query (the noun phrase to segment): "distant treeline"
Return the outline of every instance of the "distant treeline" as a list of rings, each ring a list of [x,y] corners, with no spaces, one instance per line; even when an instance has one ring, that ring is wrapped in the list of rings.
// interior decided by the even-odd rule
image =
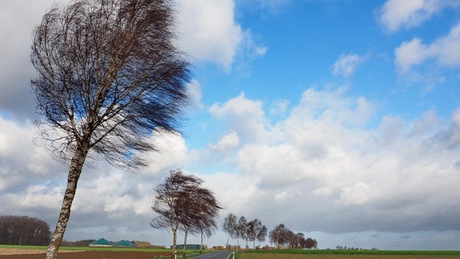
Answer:
[[[90,246],[88,245],[96,240],[94,239],[90,239],[86,240],[72,241],[63,240],[61,246],[70,247],[85,247]]]
[[[9,215],[7,216],[0,216],[0,244],[15,245],[46,245],[49,243],[51,234],[50,229],[48,224],[42,220],[35,218],[27,216],[13,216]]]

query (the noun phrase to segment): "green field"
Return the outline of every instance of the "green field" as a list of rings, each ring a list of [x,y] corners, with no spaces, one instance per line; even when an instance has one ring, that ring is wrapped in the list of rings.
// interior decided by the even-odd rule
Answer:
[[[240,252],[236,254],[236,259],[300,259],[304,258],[325,259],[355,258],[362,259],[368,258],[383,259],[387,258],[392,259],[415,259],[452,258],[460,258],[460,251],[438,251],[428,250],[424,251],[396,250],[261,250],[257,251],[252,251]]]

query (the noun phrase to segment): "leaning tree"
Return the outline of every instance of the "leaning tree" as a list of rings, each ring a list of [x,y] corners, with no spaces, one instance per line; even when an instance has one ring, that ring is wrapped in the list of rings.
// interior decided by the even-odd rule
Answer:
[[[173,235],[173,252],[176,253],[177,235],[177,231],[180,229],[194,233],[200,233],[203,235],[210,235],[216,226],[215,219],[218,215],[218,211],[222,208],[218,204],[211,191],[200,186],[204,182],[199,178],[192,175],[185,175],[179,170],[171,170],[164,183],[160,184],[155,190],[155,200],[152,208],[157,215],[151,222],[151,226],[155,228],[163,228],[171,231]]]
[[[229,245],[230,237],[235,238],[237,234],[236,232],[237,220],[237,216],[232,213],[230,213],[225,217],[222,227],[223,225],[223,231],[226,232],[228,237],[227,238],[226,246],[228,249]]]
[[[47,258],[56,258],[69,218],[79,179],[86,160],[93,154],[99,154],[112,164],[126,168],[134,168],[143,166],[147,163],[141,156],[141,152],[156,150],[155,146],[146,139],[159,132],[177,132],[177,120],[187,99],[185,88],[190,76],[185,56],[174,45],[172,0],[76,0],[64,8],[54,7],[45,14],[41,23],[34,29],[31,62],[39,74],[32,82],[37,101],[37,112],[45,118],[38,123],[41,134],[49,143],[55,157],[60,158],[69,165],[68,180],[58,221],[48,249]]]

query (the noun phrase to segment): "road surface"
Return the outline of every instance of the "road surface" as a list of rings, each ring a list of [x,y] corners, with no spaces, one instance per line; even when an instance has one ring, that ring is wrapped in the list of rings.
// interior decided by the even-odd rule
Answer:
[[[193,259],[227,259],[232,259],[232,255],[231,257],[232,252],[230,251],[220,251],[216,252],[210,253],[196,257],[193,257]]]

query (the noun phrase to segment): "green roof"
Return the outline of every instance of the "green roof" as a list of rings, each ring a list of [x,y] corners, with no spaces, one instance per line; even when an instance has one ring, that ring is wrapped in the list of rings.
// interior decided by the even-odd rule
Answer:
[[[95,246],[100,245],[107,246],[111,246],[112,244],[111,242],[103,238],[100,239],[95,241],[89,244]]]
[[[117,242],[112,246],[127,247],[135,247],[137,246],[133,243],[129,241],[125,240],[121,240]]]

